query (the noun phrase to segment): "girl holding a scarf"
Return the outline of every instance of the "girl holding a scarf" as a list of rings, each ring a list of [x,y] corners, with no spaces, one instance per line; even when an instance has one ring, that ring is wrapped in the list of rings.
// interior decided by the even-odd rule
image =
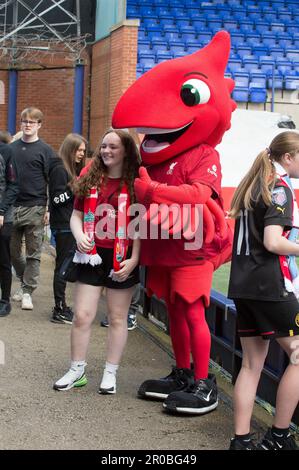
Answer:
[[[74,259],[78,264],[78,272],[75,290],[75,313],[71,334],[71,366],[68,372],[53,385],[55,390],[68,390],[73,387],[80,387],[87,383],[85,372],[87,350],[91,331],[91,325],[96,315],[99,300],[104,287],[106,290],[109,324],[107,343],[107,355],[105,369],[99,389],[100,394],[116,394],[116,374],[127,340],[127,314],[135,285],[139,282],[139,247],[140,243],[138,239],[130,240],[127,231],[129,221],[128,212],[129,206],[135,202],[134,189],[134,180],[138,172],[139,162],[139,153],[133,138],[127,131],[110,129],[104,135],[90,165],[83,170],[80,178],[74,183],[75,203],[70,225],[77,244],[77,249]]]
[[[290,178],[299,178],[299,132],[287,131],[279,134],[273,139],[269,147],[260,153],[236,190],[232,201],[231,214],[236,220],[231,270],[228,296],[234,300],[237,312],[237,326],[243,352],[242,366],[234,388],[234,401],[235,435],[230,444],[230,450],[298,450],[295,440],[289,431],[290,422],[299,400],[299,328],[298,277],[297,268],[294,258],[299,256],[299,245],[296,241],[298,236],[299,216],[295,195]],[[259,380],[269,348],[269,342],[272,338],[276,340],[289,357],[290,361],[279,383],[276,400],[276,412],[273,425],[267,432],[259,444],[254,443],[250,434],[250,423]]]

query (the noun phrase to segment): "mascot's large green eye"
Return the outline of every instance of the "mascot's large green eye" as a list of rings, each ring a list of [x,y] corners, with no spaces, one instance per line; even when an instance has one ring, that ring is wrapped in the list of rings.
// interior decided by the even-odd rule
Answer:
[[[207,103],[211,95],[210,90],[207,84],[201,80],[195,79],[191,79],[187,81],[182,85],[180,96],[183,102],[188,106],[195,106],[195,105]]]

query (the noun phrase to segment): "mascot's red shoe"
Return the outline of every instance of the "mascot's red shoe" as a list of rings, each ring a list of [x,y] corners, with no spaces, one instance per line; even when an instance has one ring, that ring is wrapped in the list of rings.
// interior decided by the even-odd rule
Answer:
[[[230,129],[231,113],[237,106],[230,96],[234,86],[233,80],[224,77],[230,50],[230,38],[227,32],[220,30],[206,47],[191,55],[161,63],[139,78],[122,96],[114,111],[112,122],[113,128],[127,128],[134,127],[145,136],[141,145],[141,156],[144,164],[135,183],[136,200],[147,208],[146,218],[150,228],[155,227],[161,229],[156,237],[149,236],[141,241],[141,264],[147,265],[147,291],[165,299],[167,305],[172,343],[177,366],[170,375],[162,379],[145,381],[140,387],[138,396],[147,397],[166,398],[165,408],[174,411],[201,414],[217,407],[217,389],[215,380],[208,373],[210,350],[210,333],[205,318],[205,308],[209,303],[213,271],[230,259],[232,235],[224,216],[221,193],[221,167],[218,153],[215,149],[226,130]],[[193,358],[194,370],[190,369],[190,352]],[[169,237],[162,237],[162,230],[168,233]]]

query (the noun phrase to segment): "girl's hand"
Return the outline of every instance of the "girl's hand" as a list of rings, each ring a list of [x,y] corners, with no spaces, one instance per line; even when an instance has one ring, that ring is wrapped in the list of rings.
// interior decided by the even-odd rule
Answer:
[[[94,241],[93,243],[90,238],[84,233],[82,232],[76,239],[77,247],[79,252],[84,253],[91,251],[94,245]]]
[[[131,258],[120,263],[120,267],[121,269],[113,274],[114,279],[119,282],[123,282],[126,281],[131,273],[137,265],[139,263],[135,259]]]

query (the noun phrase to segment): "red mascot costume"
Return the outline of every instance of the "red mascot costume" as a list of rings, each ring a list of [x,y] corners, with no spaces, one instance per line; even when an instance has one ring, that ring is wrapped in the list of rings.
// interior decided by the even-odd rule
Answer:
[[[230,128],[231,113],[237,105],[229,98],[235,84],[231,79],[223,78],[230,51],[230,38],[228,32],[222,31],[217,33],[211,42],[201,50],[186,57],[170,60],[160,64],[140,77],[122,96],[115,109],[112,122],[114,128],[135,128],[145,136],[141,146],[141,156],[145,167],[141,167],[139,176],[136,180],[135,189],[138,201],[148,209],[160,204],[182,208],[186,204],[191,207],[191,216],[195,217],[195,207],[202,206],[203,243],[194,249],[186,249],[186,236],[177,237],[177,224],[173,215],[169,239],[143,239],[141,247],[141,264],[147,266],[147,290],[166,301],[170,326],[170,332],[176,365],[167,377],[155,380],[146,380],[139,388],[138,395],[145,398],[150,397],[165,400],[163,406],[169,411],[186,413],[203,414],[216,408],[218,403],[215,377],[208,373],[211,337],[205,318],[205,307],[209,305],[209,300],[213,271],[230,258],[232,237],[224,216],[221,195],[221,169],[218,154],[214,147],[221,141],[224,132]],[[193,368],[190,363],[190,352],[193,359]],[[163,222],[163,213],[158,221]]]

